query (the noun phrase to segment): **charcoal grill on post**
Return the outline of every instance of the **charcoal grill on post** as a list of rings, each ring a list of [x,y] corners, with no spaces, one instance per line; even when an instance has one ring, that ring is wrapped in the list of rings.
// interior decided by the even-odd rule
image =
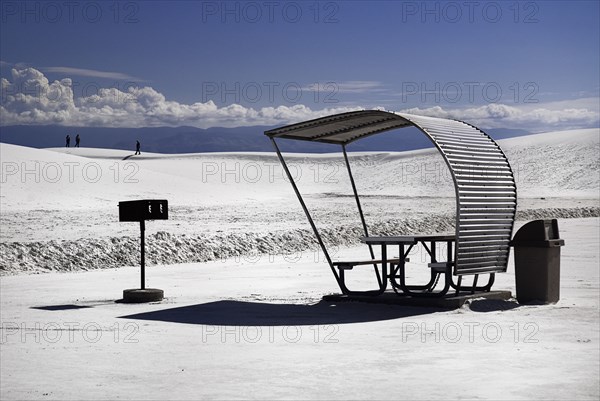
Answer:
[[[140,289],[128,289],[123,291],[123,300],[126,302],[149,302],[162,300],[164,295],[163,291],[159,289],[145,288],[145,220],[168,220],[168,200],[151,200],[143,200],[125,201],[119,202],[119,221],[124,222],[139,222],[140,226],[141,270],[141,282]]]

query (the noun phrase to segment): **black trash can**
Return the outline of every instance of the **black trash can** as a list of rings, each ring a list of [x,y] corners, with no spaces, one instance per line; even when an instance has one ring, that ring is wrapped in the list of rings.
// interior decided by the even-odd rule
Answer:
[[[519,303],[542,303],[546,304],[558,302],[560,290],[560,249],[564,244],[564,240],[560,240],[557,219],[550,220],[536,220],[527,223],[518,230],[510,244],[515,248],[515,270],[517,299]]]

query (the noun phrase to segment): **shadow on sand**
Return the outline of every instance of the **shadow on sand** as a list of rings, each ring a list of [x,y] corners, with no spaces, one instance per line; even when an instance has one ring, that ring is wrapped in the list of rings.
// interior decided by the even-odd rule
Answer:
[[[59,311],[70,310],[86,308],[90,308],[91,306],[78,305],[72,304],[65,304],[63,305],[56,305],[38,306],[34,306],[30,307],[30,309],[34,309],[50,311]]]
[[[476,312],[493,312],[510,310],[515,309],[520,307],[521,305],[514,300],[507,300],[485,299],[478,299],[470,302],[469,307],[470,310]]]
[[[230,301],[218,301],[209,303],[186,306],[124,316],[119,317],[125,319],[135,319],[206,325],[239,326],[256,326],[321,325],[356,323],[381,321],[434,313],[445,309],[417,307],[409,307],[394,305],[382,305],[358,303],[347,303],[333,304],[322,301],[313,305],[285,304],[279,304],[256,302]]]

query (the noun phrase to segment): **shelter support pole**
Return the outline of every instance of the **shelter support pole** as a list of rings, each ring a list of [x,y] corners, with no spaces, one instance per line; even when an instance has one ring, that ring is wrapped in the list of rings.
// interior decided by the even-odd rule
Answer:
[[[340,289],[343,291],[341,280],[333,265],[331,258],[314,222],[306,205],[284,159],[278,146],[274,138],[270,137],[271,141],[273,144],[279,159],[300,203],[312,229],[322,250]]]
[[[365,236],[367,237],[369,236],[368,229],[364,216],[362,208],[353,176],[347,153],[345,144],[342,145],[343,154],[352,188],[355,199],[363,228]],[[382,282],[380,274],[376,264],[373,266],[374,268],[378,281],[382,286]],[[368,244],[371,259],[375,259],[375,257],[372,244]]]
[[[141,289],[145,289],[145,221],[141,219],[140,223],[141,241]]]

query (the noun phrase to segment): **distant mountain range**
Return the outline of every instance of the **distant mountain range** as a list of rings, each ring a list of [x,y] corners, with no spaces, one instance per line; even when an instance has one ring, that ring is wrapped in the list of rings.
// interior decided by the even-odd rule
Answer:
[[[65,138],[68,133],[71,137],[71,147],[75,142],[75,135],[80,134],[82,147],[92,147],[131,150],[135,149],[136,139],[142,143],[142,151],[162,153],[234,152],[241,151],[273,151],[273,146],[263,132],[276,127],[262,126],[227,128],[216,128],[203,129],[192,127],[114,128],[94,127],[69,127],[54,125],[47,126],[8,126],[0,127],[0,142],[37,148],[60,147],[65,146]],[[428,138],[413,127],[409,127],[365,138],[348,146],[348,151],[401,151],[425,148],[433,146]],[[338,151],[339,147],[332,145],[288,140],[281,142],[281,150],[288,152],[324,153]],[[495,139],[500,139],[531,134],[525,130],[507,129],[485,129],[483,130]]]

